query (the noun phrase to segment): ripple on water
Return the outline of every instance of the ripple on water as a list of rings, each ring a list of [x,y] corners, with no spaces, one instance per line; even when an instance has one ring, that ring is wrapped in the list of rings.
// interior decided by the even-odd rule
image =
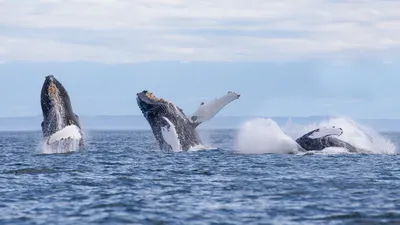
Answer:
[[[0,224],[303,224],[377,224],[384,223],[393,224],[400,223],[400,203],[398,199],[398,187],[400,187],[400,155],[339,154],[245,155],[234,153],[233,148],[235,131],[219,130],[209,134],[212,146],[223,146],[223,149],[175,153],[169,154],[160,152],[150,131],[123,131],[91,132],[87,148],[83,151],[70,154],[39,155],[34,152],[41,137],[39,132],[13,133],[1,133],[0,138],[3,153],[0,157]],[[400,135],[392,134],[392,138],[400,139]]]

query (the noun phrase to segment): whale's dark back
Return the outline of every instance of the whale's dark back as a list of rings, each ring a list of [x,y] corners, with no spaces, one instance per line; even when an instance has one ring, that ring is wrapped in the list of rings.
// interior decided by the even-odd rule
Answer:
[[[308,151],[313,150],[319,151],[329,147],[339,147],[348,149],[351,152],[357,152],[357,148],[356,148],[350,144],[337,138],[329,136],[318,138],[313,139],[306,136],[305,136],[298,138],[296,141],[302,148]]]
[[[43,121],[41,125],[44,138],[47,137],[60,130],[66,126],[71,125],[75,125],[81,128],[78,117],[73,111],[70,98],[67,91],[61,83],[53,76],[49,74],[46,78],[42,87],[41,94],[41,105],[43,117]]]

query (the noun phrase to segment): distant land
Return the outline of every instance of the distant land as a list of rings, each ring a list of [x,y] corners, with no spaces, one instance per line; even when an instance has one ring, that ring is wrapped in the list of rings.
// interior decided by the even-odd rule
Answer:
[[[80,116],[82,125],[85,130],[149,130],[150,128],[146,120],[140,115],[132,115],[128,116]],[[30,117],[0,117],[0,131],[28,131],[41,130],[40,125],[42,120],[42,116],[34,116]],[[238,129],[244,122],[259,117],[250,116],[218,116],[199,126],[199,129]],[[353,119],[362,125],[370,127],[377,131],[384,132],[389,132],[400,131],[400,119]],[[333,117],[329,116],[292,117],[267,117],[263,116],[263,118],[271,118],[281,126],[283,126],[288,123],[291,123],[295,125],[304,125],[321,122]]]

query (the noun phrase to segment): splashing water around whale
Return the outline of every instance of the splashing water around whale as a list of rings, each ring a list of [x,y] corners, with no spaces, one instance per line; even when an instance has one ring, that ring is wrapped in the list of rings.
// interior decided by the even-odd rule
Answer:
[[[67,153],[76,151],[80,148],[79,144],[82,137],[78,127],[74,125],[69,125],[71,126],[67,126],[63,129],[55,133],[51,136],[48,138],[44,140],[43,146],[42,153],[47,154],[63,153]]]
[[[271,119],[258,118],[247,122],[240,128],[236,141],[236,145],[237,149],[240,153],[251,154],[274,153],[293,153],[298,151],[297,149],[298,145],[293,139],[285,134],[281,129],[276,122]]]
[[[51,112],[51,116],[54,117],[53,120],[57,121],[57,129],[58,131],[53,134],[49,137],[44,140],[42,148],[41,153],[46,154],[65,153],[77,151],[79,148],[79,144],[82,137],[79,128],[75,125],[71,125],[65,126],[63,118],[65,114],[64,109],[60,104],[55,104],[58,109]]]
[[[269,119],[258,118],[247,122],[239,129],[236,142],[237,151],[241,153],[253,154],[272,153],[286,153],[297,152],[292,149],[297,145],[295,139],[314,129],[322,127],[330,127],[334,126],[343,128],[343,134],[337,138],[347,142],[358,148],[365,149],[367,152],[377,154],[396,154],[396,146],[389,140],[370,128],[365,127],[358,124],[353,120],[346,118],[332,118],[321,122],[299,127],[299,126],[292,125],[286,126],[284,130],[279,127],[273,120]],[[347,149],[339,148],[327,148],[322,151],[317,152],[311,151],[315,153],[327,153],[331,154],[338,153],[348,153]]]

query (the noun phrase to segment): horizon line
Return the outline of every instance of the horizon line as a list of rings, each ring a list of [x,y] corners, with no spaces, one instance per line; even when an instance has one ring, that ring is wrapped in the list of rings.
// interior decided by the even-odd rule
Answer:
[[[372,120],[400,120],[400,118],[394,118],[384,117],[374,118],[352,117],[344,115],[317,115],[297,116],[277,115],[271,116],[267,116],[247,115],[217,115],[214,117],[219,118],[236,117],[265,118],[304,118],[321,117],[328,118],[343,117],[347,117],[351,119]],[[111,114],[107,115],[103,114],[99,114],[97,115],[78,115],[81,117],[141,117],[144,115],[138,114]],[[38,114],[39,115],[19,116],[0,116],[0,119],[11,119],[30,118],[43,117],[42,115]]]

